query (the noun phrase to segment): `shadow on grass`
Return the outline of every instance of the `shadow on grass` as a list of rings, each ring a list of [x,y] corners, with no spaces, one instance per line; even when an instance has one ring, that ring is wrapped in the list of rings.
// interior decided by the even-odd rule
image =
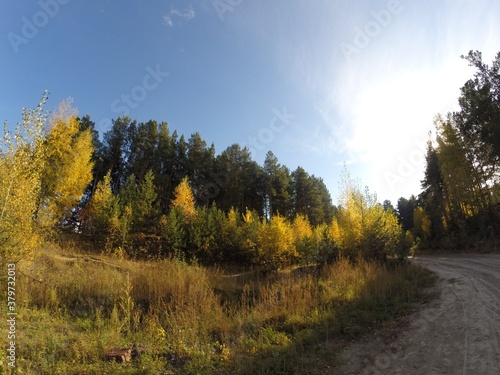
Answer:
[[[259,330],[260,340],[268,340],[269,344],[265,349],[245,355],[236,356],[224,372],[228,374],[280,374],[284,375],[301,374],[317,375],[334,372],[335,367],[339,365],[338,355],[347,342],[353,341],[370,332],[411,312],[415,307],[415,303],[430,300],[430,295],[425,289],[435,283],[435,276],[429,271],[411,263],[389,270],[390,276],[383,274],[373,279],[361,289],[358,297],[350,301],[338,301],[327,304],[318,311],[320,318],[298,323],[289,320],[285,317],[270,320]],[[283,343],[283,337],[289,338],[288,343]]]

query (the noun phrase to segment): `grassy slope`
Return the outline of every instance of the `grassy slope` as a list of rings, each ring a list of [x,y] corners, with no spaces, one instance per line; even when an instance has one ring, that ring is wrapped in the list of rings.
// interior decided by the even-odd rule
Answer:
[[[32,262],[19,265],[17,288],[18,311],[17,338],[17,369],[26,374],[211,374],[267,374],[322,373],[310,363],[312,359],[323,366],[335,366],[335,346],[324,344],[352,339],[407,312],[413,303],[426,297],[424,288],[432,283],[433,277],[428,271],[411,264],[388,269],[376,264],[360,263],[354,266],[343,260],[323,269],[301,268],[266,276],[250,272],[237,275],[171,260],[152,262],[123,260],[78,251],[65,244],[64,251],[52,244]],[[128,364],[109,363],[103,360],[103,353],[110,348],[127,346],[135,341],[143,352],[139,358]],[[0,357],[4,369],[6,360]]]

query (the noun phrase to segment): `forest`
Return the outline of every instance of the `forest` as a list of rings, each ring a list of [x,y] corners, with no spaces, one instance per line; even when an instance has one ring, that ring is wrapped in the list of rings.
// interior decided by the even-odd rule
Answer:
[[[489,66],[482,62],[480,52],[471,52],[466,58],[476,69],[476,75],[461,88],[460,112],[436,116],[434,136],[429,138],[421,194],[399,199],[395,208],[388,200],[378,204],[377,198],[344,171],[341,180],[338,207],[333,204],[328,190],[321,178],[310,174],[299,166],[292,171],[269,150],[262,166],[253,161],[248,149],[234,144],[217,155],[213,144],[208,146],[199,133],[186,137],[170,130],[166,122],[149,121],[142,124],[123,116],[113,120],[112,128],[100,137],[90,116],[77,117],[69,102],[64,102],[48,120],[43,108],[49,94],[44,94],[39,107],[23,112],[23,121],[12,135],[6,130],[2,144],[1,195],[2,218],[0,225],[3,253],[7,258],[32,252],[40,234],[64,230],[78,233],[94,242],[98,248],[135,257],[164,258],[173,254],[209,264],[231,262],[276,268],[299,262],[319,262],[348,254],[354,258],[359,255],[381,260],[405,255],[411,246],[430,247],[456,246],[493,238],[499,234],[498,205],[500,194],[498,184],[500,151],[498,58]]]
[[[171,130],[166,122],[139,122],[128,117],[117,117],[109,130],[100,136],[89,114],[81,117],[67,99],[50,115],[45,109],[49,94],[44,93],[37,108],[23,110],[21,122],[11,129],[6,123],[0,147],[0,266],[18,264],[18,305],[23,307],[25,348],[41,345],[53,361],[42,361],[27,349],[21,349],[19,362],[28,373],[157,373],[158,366],[182,373],[293,373],[289,367],[298,366],[297,353],[309,357],[328,333],[349,338],[408,311],[410,302],[425,299],[424,287],[430,285],[433,277],[406,259],[418,251],[497,250],[500,233],[500,52],[490,66],[483,62],[481,53],[472,51],[463,57],[476,71],[460,90],[459,111],[437,116],[427,144],[426,166],[420,195],[400,198],[395,206],[389,201],[379,202],[377,196],[351,176],[346,166],[340,177],[338,202],[334,205],[325,183],[299,166],[292,170],[269,151],[262,166],[252,160],[249,149],[234,143],[217,155],[214,143],[209,146],[198,132],[187,136]],[[133,342],[143,343],[145,355],[133,368],[102,362],[102,352],[113,343]],[[51,328],[45,333],[28,323],[37,319]],[[99,343],[96,347],[85,344],[88,340]],[[0,369],[7,362],[0,356]]]
[[[37,239],[62,232],[77,233],[108,254],[147,259],[163,259],[173,255],[190,261],[194,259],[205,264],[234,263],[274,270],[297,263],[309,264],[332,260],[342,254],[353,259],[360,255],[384,261],[390,258],[402,258],[409,245],[407,236],[402,231],[395,213],[377,203],[375,195],[361,189],[345,169],[342,177],[343,195],[340,209],[333,205],[329,192],[322,179],[308,173],[300,166],[291,171],[269,150],[262,167],[252,160],[248,149],[234,144],[215,157],[215,145],[208,146],[198,133],[192,134],[187,141],[175,131],[171,135],[167,123],[152,121],[139,123],[126,117],[116,119],[101,141],[89,116],[77,117],[69,101],[63,102],[47,121],[43,106],[48,97],[45,93],[40,104],[35,110],[26,110],[15,134],[5,133],[6,151],[3,158],[2,178],[4,255],[11,259],[31,254],[37,246]]]
[[[473,78],[467,81],[460,90],[461,95],[458,99],[460,111],[436,116],[434,120],[435,131],[427,143],[426,166],[422,182],[422,192],[416,197],[400,198],[397,203],[397,210],[403,229],[411,230],[420,247],[435,249],[442,248],[483,248],[486,242],[495,249],[500,231],[500,187],[499,183],[500,141],[500,53],[490,66],[482,61],[482,53],[471,51],[467,56],[463,56],[476,71]]]

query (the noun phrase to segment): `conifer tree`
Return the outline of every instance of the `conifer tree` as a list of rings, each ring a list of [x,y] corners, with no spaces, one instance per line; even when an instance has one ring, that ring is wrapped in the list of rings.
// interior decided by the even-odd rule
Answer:
[[[187,235],[185,225],[185,219],[180,211],[174,208],[170,210],[169,214],[161,216],[159,223],[159,231],[162,241],[162,255],[172,254],[180,258],[185,257],[185,252],[187,245]]]
[[[118,210],[117,198],[113,194],[111,188],[111,175],[109,171],[105,176],[104,179],[97,184],[96,190],[89,203],[90,208],[89,209],[87,228],[88,233],[95,241],[104,243],[110,233],[112,219],[117,215],[116,211]]]
[[[157,197],[154,181],[154,175],[152,170],[148,170],[146,174],[143,179],[139,184],[137,191],[137,197],[135,201],[133,206],[134,210],[134,217],[138,225],[139,229],[147,229],[149,220],[153,218],[155,209],[154,207],[154,203]]]

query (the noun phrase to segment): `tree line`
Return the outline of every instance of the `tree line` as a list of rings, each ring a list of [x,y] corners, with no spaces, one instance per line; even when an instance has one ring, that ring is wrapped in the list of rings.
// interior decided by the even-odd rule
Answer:
[[[341,176],[339,205],[335,207],[322,179],[308,173],[300,166],[293,171],[281,164],[270,150],[262,166],[252,160],[249,150],[235,143],[216,156],[214,144],[208,145],[197,132],[187,139],[175,131],[171,133],[167,123],[154,121],[138,122],[126,117],[117,118],[110,129],[100,137],[89,115],[80,118],[67,100],[49,117],[44,108],[49,95],[45,93],[36,109],[24,109],[21,122],[11,131],[5,126],[0,149],[0,246],[2,262],[31,256],[44,240],[56,237],[60,231],[69,231],[93,242],[96,249],[119,255],[159,258],[173,256],[200,260],[207,263],[235,262],[274,269],[293,263],[314,263],[345,257],[355,260],[360,257],[382,261],[404,258],[411,247],[448,245],[493,238],[500,233],[499,192],[500,126],[500,53],[491,67],[483,63],[480,52],[470,52],[466,58],[477,71],[474,77],[463,86],[459,102],[462,110],[435,118],[436,134],[427,144],[427,165],[420,196],[399,199],[395,209],[390,202],[378,203],[377,197],[350,177],[346,168]]]
[[[418,197],[400,198],[396,206],[404,229],[411,230],[423,247],[462,247],[496,239],[500,234],[500,52],[495,58],[491,66],[484,63],[480,51],[470,51],[468,55],[462,56],[475,70],[474,77],[466,82],[460,91],[459,102],[460,110],[436,117],[434,121],[435,131],[429,140],[427,146],[425,174],[422,183],[422,192]]]
[[[262,166],[252,160],[248,149],[234,143],[217,156],[213,144],[209,146],[196,132],[187,140],[176,132],[170,133],[167,123],[152,121],[138,123],[125,116],[114,120],[112,128],[104,134],[102,143],[98,138],[89,117],[85,116],[80,121],[82,131],[90,130],[94,133],[93,178],[86,191],[83,205],[75,217],[79,230],[108,251],[123,252],[130,255],[164,257],[172,254],[209,263],[233,262],[273,269],[298,262],[313,263],[335,259],[339,256],[357,257],[361,255],[384,261],[392,257],[401,257],[408,243],[393,212],[386,212],[373,196],[361,192],[359,186],[344,172],[344,187],[345,207],[334,206],[327,188],[322,179],[308,173],[300,166],[292,171],[280,163],[275,155],[269,150]]]
[[[89,115],[79,119],[81,130],[90,129],[94,134],[94,165],[93,178],[87,196],[91,196],[98,183],[109,172],[112,193],[117,194],[133,179],[137,183],[143,181],[148,172],[152,173],[158,200],[157,207],[163,214],[169,208],[175,189],[184,178],[188,177],[197,207],[210,207],[213,203],[226,212],[233,208],[243,211],[249,209],[269,218],[278,213],[288,218],[292,218],[299,214],[307,215],[313,225],[331,222],[335,211],[328,189],[321,178],[309,174],[300,166],[293,171],[280,164],[277,158],[270,150],[267,154],[263,166],[252,160],[249,149],[235,143],[216,156],[214,144],[209,146],[199,133],[194,133],[187,139],[175,131],[171,134],[167,123],[152,120],[144,123],[131,120],[129,117],[120,117],[112,122],[112,128],[105,133],[101,142]]]
[[[5,126],[0,156],[0,238],[2,262],[32,256],[38,245],[66,230],[92,241],[98,250],[122,256],[163,258],[173,256],[210,263],[235,262],[272,269],[295,263],[314,263],[335,259],[340,256],[355,258],[364,256],[382,261],[402,255],[401,248],[407,248],[404,235],[394,213],[386,210],[367,191],[363,193],[345,170],[342,207],[332,205],[330,195],[322,179],[307,173],[301,166],[291,171],[269,150],[262,166],[252,160],[249,150],[234,144],[216,156],[214,144],[208,146],[197,132],[187,140],[174,131],[171,135],[167,123],[152,121],[140,123],[124,116],[114,120],[112,128],[100,138],[89,116],[78,117],[70,102],[63,102],[57,111],[49,117],[43,108],[48,98],[47,92],[36,109],[23,109],[23,119],[11,133]]]

